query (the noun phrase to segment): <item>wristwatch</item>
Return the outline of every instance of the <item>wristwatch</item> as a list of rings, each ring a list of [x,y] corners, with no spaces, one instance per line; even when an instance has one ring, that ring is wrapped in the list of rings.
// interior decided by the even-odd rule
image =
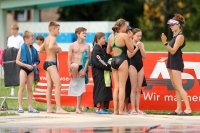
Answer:
[[[168,42],[167,42],[163,45],[167,46],[168,44]]]

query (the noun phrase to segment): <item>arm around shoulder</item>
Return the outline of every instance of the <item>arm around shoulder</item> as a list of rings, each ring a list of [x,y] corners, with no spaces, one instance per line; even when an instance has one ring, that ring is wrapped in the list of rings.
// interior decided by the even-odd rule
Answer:
[[[110,38],[112,34],[111,34],[108,39],[108,45],[107,43],[106,53],[109,54],[113,51],[112,50],[110,42]]]
[[[126,46],[129,52],[132,53],[134,52],[134,48],[132,43],[129,38],[128,34],[125,34],[123,35]]]

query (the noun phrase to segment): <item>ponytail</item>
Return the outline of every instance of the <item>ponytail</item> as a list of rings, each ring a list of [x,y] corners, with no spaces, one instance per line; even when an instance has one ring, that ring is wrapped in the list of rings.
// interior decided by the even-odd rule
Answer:
[[[97,34],[95,35],[92,45],[93,43],[93,48],[95,45],[96,42],[97,44]]]

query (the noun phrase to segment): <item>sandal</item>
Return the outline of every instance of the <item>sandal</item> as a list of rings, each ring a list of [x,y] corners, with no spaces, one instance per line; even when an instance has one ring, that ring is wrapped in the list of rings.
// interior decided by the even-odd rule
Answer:
[[[166,115],[178,115],[178,113],[174,111],[171,112]]]
[[[18,112],[19,113],[24,113],[24,110],[23,109],[19,109]]]
[[[138,112],[139,115],[146,115],[146,113],[140,110]]]
[[[32,110],[29,110],[28,113],[39,113],[41,112],[35,109]]]
[[[130,114],[135,115],[137,115],[139,113],[134,110],[133,109],[130,113]]]
[[[177,115],[180,116],[192,116],[192,113],[185,113],[184,111],[179,114]]]

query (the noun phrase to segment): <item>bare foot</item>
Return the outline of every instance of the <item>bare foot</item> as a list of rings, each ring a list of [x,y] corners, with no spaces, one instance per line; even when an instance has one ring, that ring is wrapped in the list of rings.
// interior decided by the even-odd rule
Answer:
[[[183,111],[181,110],[175,110],[176,113],[179,114]]]
[[[191,109],[187,109],[183,111],[188,114],[193,112],[192,111]]]
[[[127,115],[127,113],[123,112],[119,112],[119,115]]]
[[[83,114],[83,113],[80,109],[76,109],[76,113],[79,114]]]
[[[57,112],[53,109],[49,109],[48,111],[47,109],[47,113],[55,113]]]
[[[120,114],[118,113],[120,112],[114,112],[111,114],[116,115]]]
[[[62,109],[57,109],[56,112],[58,114],[70,114],[70,113],[66,111],[61,108]]]

